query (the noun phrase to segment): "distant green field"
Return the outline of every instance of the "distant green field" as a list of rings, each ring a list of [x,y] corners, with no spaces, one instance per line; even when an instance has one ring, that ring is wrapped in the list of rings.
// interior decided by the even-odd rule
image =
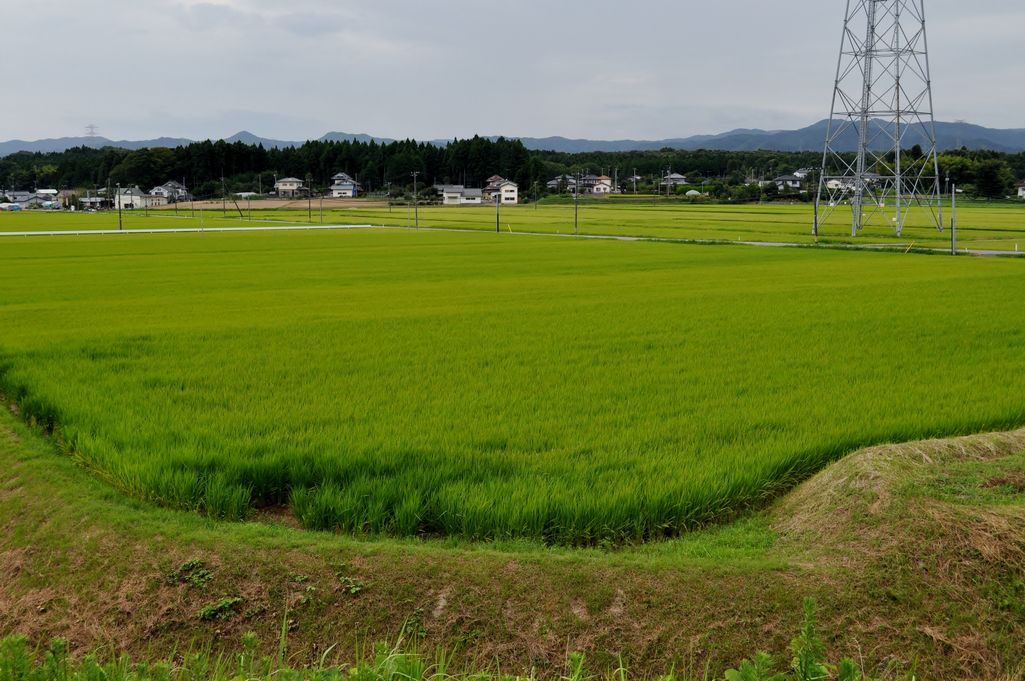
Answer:
[[[880,253],[531,238],[490,234],[356,230],[336,232],[153,235],[128,239],[79,237],[7,238],[0,243],[0,383],[32,419],[58,427],[69,450],[115,486],[144,499],[230,518],[243,517],[249,507],[290,504],[306,527],[373,533],[536,538],[564,544],[646,540],[679,534],[698,524],[731,517],[860,445],[1025,425],[1025,262]]]
[[[726,205],[659,203],[583,202],[578,213],[580,234],[636,236],[696,240],[811,242],[812,207],[806,204]],[[962,248],[1025,251],[1025,205],[975,203],[959,207],[959,244]],[[201,223],[211,227],[309,223],[307,210],[247,210],[243,204],[244,220],[231,211],[207,210],[193,218],[190,210],[153,212],[147,217],[138,211],[123,213],[126,229],[196,227]],[[917,209],[912,212],[902,238],[897,238],[892,229],[879,223],[868,227],[855,239],[850,238],[849,213],[839,209],[821,229],[821,243],[898,244],[937,248],[949,248],[950,232],[941,233],[929,224],[927,216]],[[574,207],[570,204],[543,204],[503,207],[500,217],[501,230],[567,234],[574,231]],[[71,229],[117,229],[117,214],[50,214],[25,212],[16,214],[0,214],[0,231],[25,231]],[[423,206],[418,209],[421,228],[449,228],[493,231],[496,227],[494,207],[449,207]],[[323,218],[326,224],[366,224],[409,227],[415,224],[412,206],[395,206],[391,208],[351,208],[325,211]],[[322,217],[315,202],[311,219],[318,225]]]

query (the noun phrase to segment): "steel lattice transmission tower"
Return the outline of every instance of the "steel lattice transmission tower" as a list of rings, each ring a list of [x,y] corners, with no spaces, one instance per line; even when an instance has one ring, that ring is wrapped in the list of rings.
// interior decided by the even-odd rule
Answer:
[[[920,207],[939,230],[943,229],[940,180],[927,43],[924,0],[848,0],[833,100],[815,204],[814,235],[837,208],[849,204],[852,212],[852,236],[874,221],[892,226],[900,236],[911,208]]]

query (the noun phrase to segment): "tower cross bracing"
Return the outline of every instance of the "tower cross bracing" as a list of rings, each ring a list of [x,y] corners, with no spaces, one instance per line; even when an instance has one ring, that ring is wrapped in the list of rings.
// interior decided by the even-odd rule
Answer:
[[[941,190],[926,30],[924,0],[847,0],[840,53],[815,205],[814,233],[843,207],[851,210],[851,232],[854,237],[869,224],[889,224],[900,236],[912,209],[922,209],[926,223],[943,230]]]

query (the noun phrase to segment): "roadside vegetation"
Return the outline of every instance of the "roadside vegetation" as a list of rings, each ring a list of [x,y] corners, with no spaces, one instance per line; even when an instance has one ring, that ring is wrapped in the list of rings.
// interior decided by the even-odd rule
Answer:
[[[1008,293],[1025,285],[1020,262],[791,249],[760,249],[513,238],[504,235],[354,231],[341,233],[168,235],[134,239],[5,240],[0,269],[0,385],[26,419],[52,433],[63,450],[117,488],[135,498],[232,521],[277,508],[307,528],[362,536],[455,537],[470,540],[534,540],[555,545],[609,546],[662,540],[757,509],[842,455],[871,444],[1003,429],[1025,423],[1024,308]]]

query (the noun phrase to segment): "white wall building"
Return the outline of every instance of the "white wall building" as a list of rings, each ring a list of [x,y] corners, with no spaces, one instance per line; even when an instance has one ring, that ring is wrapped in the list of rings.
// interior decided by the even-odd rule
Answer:
[[[332,177],[332,184],[330,191],[332,198],[356,198],[359,193],[359,186],[355,179],[344,173],[339,173]]]
[[[674,189],[679,186],[689,184],[687,176],[677,173],[669,173],[661,178],[660,185],[664,187],[668,186],[670,189]]]
[[[482,200],[486,203],[494,203],[497,196],[502,204],[514,204],[518,203],[518,186],[516,183],[496,175],[488,179],[488,185],[482,190]]]
[[[1017,194],[1018,198],[1025,199],[1025,182],[1017,184]]]
[[[152,208],[166,206],[168,202],[167,197],[144,193],[137,187],[130,188],[122,188],[115,193],[114,208],[126,210]]]
[[[182,184],[173,180],[150,190],[149,194],[155,196],[161,196],[165,198],[170,202],[185,201],[190,199],[187,188]]]
[[[301,193],[303,186],[303,181],[297,178],[291,177],[286,177],[275,182],[275,191],[278,196],[293,197]]]
[[[604,195],[611,194],[613,190],[612,178],[603,175],[596,178],[593,186],[590,191],[595,194]]]
[[[481,205],[483,190],[471,188],[467,188],[462,185],[435,185],[435,189],[442,198],[443,205],[451,206],[472,205]]]

